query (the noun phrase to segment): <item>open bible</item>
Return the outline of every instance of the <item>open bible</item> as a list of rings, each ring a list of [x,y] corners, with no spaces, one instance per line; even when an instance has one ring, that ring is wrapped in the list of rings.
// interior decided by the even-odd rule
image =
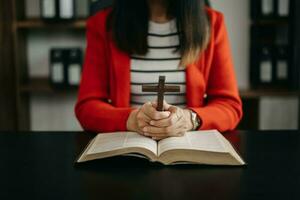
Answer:
[[[147,137],[141,136],[140,134],[133,132],[125,132],[105,133],[99,134],[93,139],[90,142],[80,156],[77,162],[82,162],[109,157],[123,155],[134,156],[146,158],[153,162],[159,162],[166,165],[173,164],[181,164],[185,163],[198,164],[221,165],[244,165],[245,163],[232,146],[217,130],[210,130],[208,131],[196,131],[188,132],[182,137],[172,137],[157,141]]]

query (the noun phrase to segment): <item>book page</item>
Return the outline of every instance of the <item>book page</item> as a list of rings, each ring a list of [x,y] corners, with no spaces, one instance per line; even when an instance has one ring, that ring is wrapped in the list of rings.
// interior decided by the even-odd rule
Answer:
[[[227,152],[224,144],[222,140],[220,140],[218,136],[219,132],[215,130],[211,130],[209,131],[198,131],[188,132],[182,137],[173,137],[164,139],[159,142],[158,147],[158,155],[159,155],[164,152],[169,150],[180,149],[190,149],[206,151],[219,152]]]
[[[123,148],[124,147],[141,147],[147,149],[151,151],[156,155],[157,155],[157,142],[154,140],[150,138],[146,137],[134,132],[127,132],[127,136],[124,142]]]
[[[157,155],[157,142],[149,138],[142,136],[137,133],[133,132],[116,132],[114,133],[102,133],[97,135],[94,142],[91,146],[87,152],[87,154],[92,154],[104,152],[121,149],[131,147],[141,147],[147,149],[151,151],[156,155]]]

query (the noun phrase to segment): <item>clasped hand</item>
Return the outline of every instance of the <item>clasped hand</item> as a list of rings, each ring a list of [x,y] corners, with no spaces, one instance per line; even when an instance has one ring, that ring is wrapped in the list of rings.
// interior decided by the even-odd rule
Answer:
[[[164,101],[164,111],[162,112],[156,110],[156,103],[147,102],[140,108],[136,110],[132,111],[127,121],[127,128],[129,131],[133,131],[137,132],[142,135],[152,138],[156,140],[160,140],[169,137],[179,137],[184,135],[186,131],[192,130],[193,126],[190,111],[186,109],[182,109],[178,107],[170,105]]]

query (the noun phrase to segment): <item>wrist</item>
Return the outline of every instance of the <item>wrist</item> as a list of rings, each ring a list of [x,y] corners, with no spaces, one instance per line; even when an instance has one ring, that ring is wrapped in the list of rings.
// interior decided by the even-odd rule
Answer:
[[[132,110],[128,117],[126,124],[126,127],[128,131],[135,131],[137,130],[136,126],[137,128],[136,121],[136,117],[139,110],[137,109],[133,110]]]
[[[185,116],[185,117],[187,120],[187,125],[188,131],[192,131],[193,129],[194,124],[193,126],[193,124],[191,110],[187,109],[184,110]]]
[[[198,130],[201,125],[201,123],[200,118],[199,118],[197,113],[192,110],[189,109],[191,119],[192,125],[192,129],[190,130]]]

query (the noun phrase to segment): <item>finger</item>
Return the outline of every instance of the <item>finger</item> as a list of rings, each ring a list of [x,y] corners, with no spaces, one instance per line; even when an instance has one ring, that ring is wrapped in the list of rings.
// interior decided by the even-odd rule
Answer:
[[[171,137],[183,137],[185,134],[185,132],[179,132],[175,134]]]
[[[145,122],[141,121],[137,123],[137,127],[140,132],[144,133],[143,128],[147,126],[149,126],[149,124]]]
[[[175,125],[179,120],[178,115],[174,114],[176,113],[171,113],[170,117],[166,118],[167,119],[157,120],[152,120],[148,123],[151,125],[157,127],[167,127]]]
[[[183,137],[184,136],[186,132],[184,130],[183,132],[179,132],[173,135],[169,136],[151,136],[153,137],[149,136],[153,139],[156,140],[161,140],[171,137]],[[148,135],[147,137],[149,137]]]
[[[150,125],[158,127],[165,127],[172,126],[178,122],[183,116],[183,112],[181,108],[175,106],[167,105],[168,110],[171,112],[170,117],[165,119],[159,120],[152,120],[150,121]]]
[[[141,130],[146,126],[150,124],[148,123],[152,120],[142,112],[141,109],[137,112],[135,120],[136,131],[141,134],[143,135],[143,131]]]
[[[175,124],[178,124],[178,128],[177,126],[175,133],[176,132],[173,136],[178,137],[180,137],[184,135],[188,129],[188,127],[185,120],[184,121],[183,117]]]
[[[140,121],[144,121],[148,123],[150,123],[151,120],[153,120],[149,117],[141,110],[137,115],[137,121],[139,122]]]
[[[136,118],[137,118],[136,121],[136,125],[139,133],[142,133],[144,135],[143,129],[145,126],[149,126],[149,123],[151,120],[149,117],[142,112],[139,112]]]
[[[154,108],[157,109],[157,101],[152,101],[151,103]]]
[[[164,106],[164,110],[169,110],[169,108],[173,105],[168,104],[164,99],[163,108]]]
[[[178,132],[177,130],[179,126],[179,124],[175,124],[175,125],[167,127],[161,127],[147,126],[143,128],[143,130],[145,134],[145,135],[153,137],[154,137],[171,136],[177,133]]]
[[[151,102],[148,102],[142,106],[142,112],[143,112],[150,118],[154,120],[158,120],[163,119],[169,117],[170,113],[169,111],[161,112],[158,111],[153,107]]]
[[[176,106],[169,105],[167,110],[172,113],[175,113],[180,111],[182,109]]]

